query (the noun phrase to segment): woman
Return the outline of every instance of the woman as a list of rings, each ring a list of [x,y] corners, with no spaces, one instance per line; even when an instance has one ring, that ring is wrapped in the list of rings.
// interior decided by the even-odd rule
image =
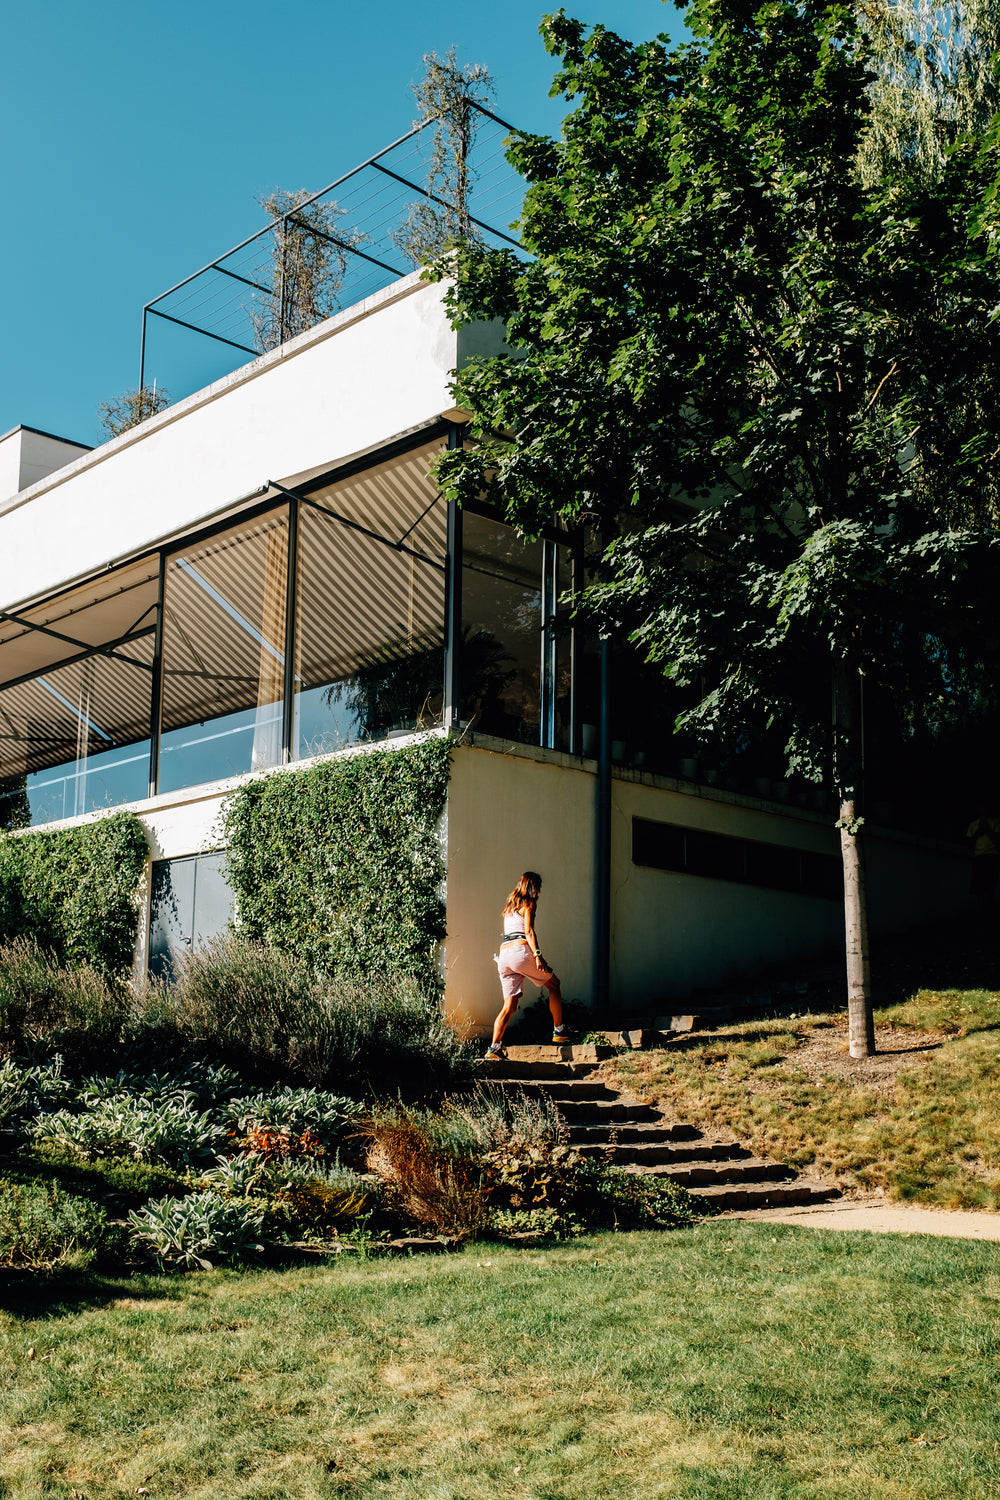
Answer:
[[[524,873],[511,893],[503,910],[503,940],[496,958],[503,991],[503,1007],[495,1022],[492,1042],[485,1059],[495,1061],[504,1058],[503,1036],[522,996],[524,978],[529,978],[537,987],[546,987],[553,1024],[552,1043],[565,1045],[573,1040],[572,1032],[563,1024],[563,1004],[559,980],[542,957],[534,931],[535,912],[542,883],[539,874],[529,871]]]

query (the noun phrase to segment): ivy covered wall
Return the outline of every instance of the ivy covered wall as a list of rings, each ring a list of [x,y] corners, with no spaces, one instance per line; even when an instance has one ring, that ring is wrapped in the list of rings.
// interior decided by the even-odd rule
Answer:
[[[448,740],[434,738],[396,750],[374,750],[287,773],[278,773],[248,782],[229,798],[222,813],[228,877],[236,895],[235,930],[249,938],[301,956],[320,972],[361,978],[374,973],[414,976],[430,987],[440,987],[435,948],[445,935],[444,869],[439,827],[446,805],[451,749]]]
[[[112,976],[123,976],[131,969],[139,919],[138,889],[148,856],[147,839],[141,823],[134,814],[123,811],[67,830],[0,835],[0,941],[24,935],[53,951],[62,963],[87,963]]]

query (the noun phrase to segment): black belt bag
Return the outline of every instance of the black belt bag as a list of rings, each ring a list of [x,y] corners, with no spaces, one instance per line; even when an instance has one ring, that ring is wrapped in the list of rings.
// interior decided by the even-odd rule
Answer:
[[[527,938],[525,934],[521,933],[514,934],[504,934],[503,942],[519,941],[527,943]]]

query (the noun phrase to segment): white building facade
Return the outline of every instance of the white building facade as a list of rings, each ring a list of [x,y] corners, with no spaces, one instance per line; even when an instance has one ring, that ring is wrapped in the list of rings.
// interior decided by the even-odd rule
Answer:
[[[445,829],[448,934],[441,957],[447,1013],[465,1030],[483,1032],[499,1003],[494,954],[503,897],[526,867],[546,879],[539,928],[569,996],[639,1012],[682,1002],[692,990],[838,945],[843,933],[836,837],[828,815],[662,773],[649,746],[599,745],[592,646],[553,626],[558,597],[574,586],[582,561],[574,539],[557,533],[526,544],[489,511],[448,507],[428,473],[434,455],[463,441],[463,417],[448,394],[451,372],[469,357],[501,348],[497,328],[450,329],[439,287],[413,273],[93,451],[19,428],[0,447],[0,646],[0,827],[58,827],[126,805],[142,819],[150,842],[149,909],[141,931],[139,962],[163,964],[177,948],[223,929],[231,912],[218,819],[225,796],[245,780],[430,732],[456,738]],[[869,845],[874,923],[898,928],[965,902],[966,864],[956,851],[876,830]],[[175,898],[168,918],[156,905],[167,874]]]

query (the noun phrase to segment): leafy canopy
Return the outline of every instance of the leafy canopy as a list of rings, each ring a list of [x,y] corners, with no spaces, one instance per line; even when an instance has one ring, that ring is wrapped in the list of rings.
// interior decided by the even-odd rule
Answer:
[[[455,398],[471,412],[471,443],[439,463],[445,492],[461,501],[487,493],[528,534],[553,520],[586,525],[603,538],[599,576],[584,601],[609,631],[625,629],[668,678],[693,694],[682,721],[701,736],[743,733],[750,718],[786,731],[790,766],[822,774],[833,668],[864,675],[910,706],[954,693],[965,647],[986,619],[994,565],[999,435],[995,123],[984,139],[957,138],[933,184],[898,160],[876,185],[866,185],[856,163],[871,109],[870,55],[852,7],[809,0],[695,0],[686,13],[693,40],[673,49],[665,37],[638,46],[558,13],[543,22],[545,45],[561,62],[552,90],[576,102],[559,139],[515,136],[509,156],[530,182],[520,229],[531,260],[470,244],[459,260],[449,298],[454,321],[502,318],[515,356],[471,363],[456,377]]]

